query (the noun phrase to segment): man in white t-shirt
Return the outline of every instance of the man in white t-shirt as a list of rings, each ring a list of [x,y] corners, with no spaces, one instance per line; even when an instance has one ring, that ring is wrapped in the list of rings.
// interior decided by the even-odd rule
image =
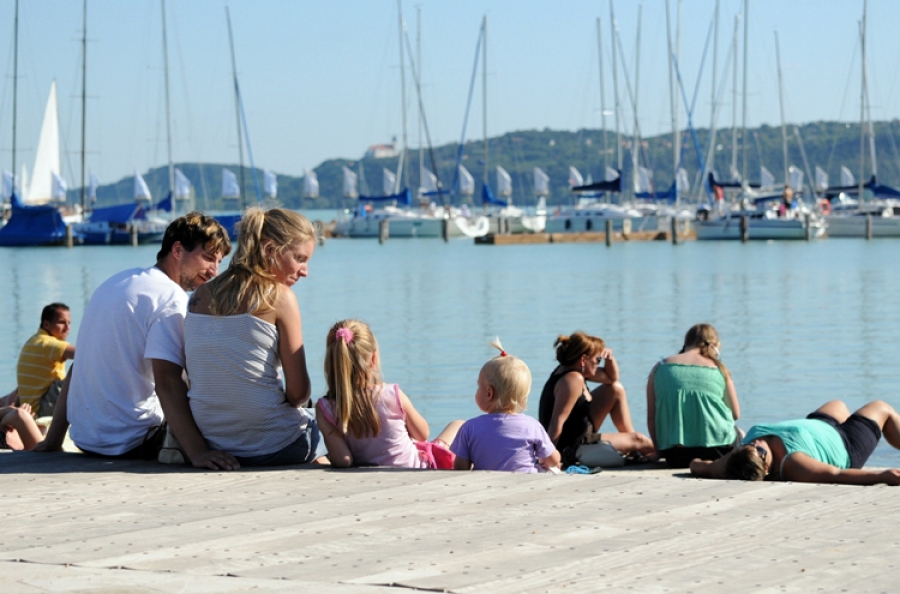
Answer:
[[[98,287],[85,309],[77,340],[79,360],[70,372],[55,410],[53,421],[44,441],[36,447],[36,451],[59,451],[70,424],[70,437],[77,446],[88,454],[135,459],[156,459],[166,433],[166,422],[194,467],[233,469],[239,465],[230,453],[209,450],[191,414],[184,378],[184,323],[188,300],[187,293],[217,275],[219,263],[231,248],[227,233],[215,219],[194,212],[174,220],[167,228],[155,267],[126,270],[113,276]]]

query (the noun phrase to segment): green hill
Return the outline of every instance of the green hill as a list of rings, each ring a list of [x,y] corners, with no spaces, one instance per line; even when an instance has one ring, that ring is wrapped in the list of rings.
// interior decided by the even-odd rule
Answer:
[[[539,167],[549,175],[551,188],[548,204],[569,203],[573,200],[568,185],[569,166],[575,166],[585,178],[603,179],[604,164],[616,167],[615,132],[607,131],[605,155],[603,130],[561,131],[546,129],[513,132],[488,140],[489,184],[496,190],[495,166],[502,166],[512,177],[515,203],[524,205],[533,204],[533,167]],[[814,122],[799,127],[811,175],[818,164],[828,173],[832,185],[839,185],[841,165],[846,165],[858,177],[859,170],[860,125],[835,122]],[[359,173],[360,161],[345,159],[326,160],[315,168],[320,187],[320,197],[316,199],[303,198],[303,178],[277,174],[279,203],[291,208],[338,208],[352,206],[354,201],[342,199],[343,165]],[[781,127],[763,126],[748,131],[745,152],[738,151],[738,170],[742,169],[745,156],[748,180],[759,181],[761,163],[780,181],[783,177],[782,138]],[[224,166],[239,175],[237,165],[180,163],[176,165],[191,181],[195,190],[197,207],[205,209],[231,209],[240,207],[235,201],[223,201],[221,197],[221,171]],[[879,182],[900,187],[900,157],[892,130],[900,128],[900,121],[874,123]],[[665,190],[672,184],[673,160],[671,134],[644,139],[643,166],[653,170],[656,190]],[[361,161],[363,176],[372,194],[381,194],[383,167],[396,172],[398,158],[382,159],[367,158]],[[437,172],[444,188],[452,189],[457,145],[443,145],[432,150]],[[129,177],[98,189],[98,206],[128,202],[133,197],[133,178]],[[718,130],[714,166],[720,179],[729,179],[732,130]],[[462,162],[476,179],[476,200],[479,195],[483,170],[483,142],[471,141],[466,144]],[[682,161],[694,189],[699,178],[699,160],[692,135],[683,133]],[[145,173],[144,177],[155,199],[164,198],[168,185],[167,167],[159,167]],[[792,124],[788,129],[789,163],[806,170],[799,143]],[[411,189],[418,188],[418,150],[409,154],[409,183]],[[245,197],[251,203],[256,201],[252,170],[244,168]],[[631,180],[630,138],[623,138],[624,180]],[[706,159],[709,129],[696,131],[696,142]],[[430,170],[432,156],[425,150],[425,164]],[[70,200],[78,201],[78,189],[70,192]],[[870,176],[871,166],[867,155],[866,176]],[[262,172],[258,171],[260,187],[263,183]],[[365,191],[360,179],[360,192]]]

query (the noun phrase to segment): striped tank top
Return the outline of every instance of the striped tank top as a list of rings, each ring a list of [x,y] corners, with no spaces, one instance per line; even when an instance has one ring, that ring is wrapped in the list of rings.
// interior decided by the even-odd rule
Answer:
[[[276,326],[249,314],[218,316],[188,313],[185,322],[185,345],[186,367],[190,383],[188,395],[195,422],[211,448],[242,457],[265,455],[277,452],[295,441],[306,428],[309,418],[303,410],[294,407],[286,401],[282,379],[279,375],[278,334]]]

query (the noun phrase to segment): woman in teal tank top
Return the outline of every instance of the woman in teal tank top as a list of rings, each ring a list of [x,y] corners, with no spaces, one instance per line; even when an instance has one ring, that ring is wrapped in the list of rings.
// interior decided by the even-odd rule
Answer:
[[[714,460],[730,452],[737,439],[734,423],[740,416],[738,398],[730,373],[718,359],[720,343],[717,332],[710,324],[697,324],[687,332],[682,350],[677,354],[663,360],[650,371],[647,387],[647,425],[657,451],[670,468],[687,468],[693,459]]]

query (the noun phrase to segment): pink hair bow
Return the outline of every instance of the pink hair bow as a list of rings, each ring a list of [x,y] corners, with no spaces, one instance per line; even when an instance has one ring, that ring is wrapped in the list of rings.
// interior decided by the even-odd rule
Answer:
[[[338,329],[335,333],[335,337],[344,340],[346,344],[351,344],[354,338],[354,334],[352,330],[348,328],[343,327]]]

